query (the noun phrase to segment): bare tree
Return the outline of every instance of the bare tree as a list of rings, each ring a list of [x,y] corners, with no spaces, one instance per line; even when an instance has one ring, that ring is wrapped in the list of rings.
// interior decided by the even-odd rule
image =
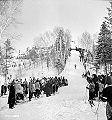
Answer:
[[[55,41],[55,36],[52,32],[48,31],[46,32],[45,33],[40,35],[40,36],[34,38],[34,46],[38,48],[44,47],[48,47],[53,45]]]
[[[50,65],[51,66],[57,69],[58,70],[58,74],[60,74],[64,68],[66,63],[66,61],[70,55],[70,50],[71,44],[70,46],[71,41],[71,37],[70,32],[69,30],[64,30],[64,28],[62,27],[57,27],[52,31],[54,32],[49,31],[45,32],[46,33],[40,35],[40,36],[35,38],[34,41],[34,48],[35,52],[33,51],[31,50],[33,53],[31,53],[31,56],[28,57],[35,62],[37,62],[37,58],[38,59],[42,66],[42,70],[43,68],[43,64],[45,61],[48,69]],[[33,55],[33,56],[36,61],[34,61],[31,57],[32,55]],[[34,54],[35,53],[35,55]]]
[[[82,33],[81,37],[78,38],[78,42],[82,48],[87,49],[85,50],[90,50],[90,49],[92,45],[92,41],[91,36],[88,32],[83,32],[85,33]]]
[[[8,29],[11,25],[15,25],[19,23],[17,20],[17,15],[20,11],[20,6],[23,4],[21,4],[23,0],[0,0],[0,40],[2,40],[3,36],[4,36]]]

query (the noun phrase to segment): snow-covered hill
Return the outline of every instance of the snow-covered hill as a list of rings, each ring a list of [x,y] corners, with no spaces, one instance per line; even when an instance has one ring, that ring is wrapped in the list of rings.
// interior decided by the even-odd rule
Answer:
[[[59,89],[59,93],[46,98],[45,96],[42,97],[38,99],[33,98],[32,101],[27,103],[16,105],[14,109],[8,109],[7,101],[7,97],[1,97],[0,100],[1,103],[0,104],[2,107],[0,113],[0,120],[106,120],[105,111],[105,104],[100,102],[97,116],[95,113],[98,105],[98,102],[95,102],[95,107],[91,108],[87,101],[87,96],[88,92],[86,91],[86,87],[87,83],[85,79],[81,77],[82,73],[84,72],[83,68],[82,63],[79,62],[79,56],[78,52],[72,51],[72,54],[67,63],[65,69],[61,74],[63,76],[64,76],[68,79],[69,85],[70,86],[63,87]],[[74,64],[77,64],[77,69],[75,69]]]

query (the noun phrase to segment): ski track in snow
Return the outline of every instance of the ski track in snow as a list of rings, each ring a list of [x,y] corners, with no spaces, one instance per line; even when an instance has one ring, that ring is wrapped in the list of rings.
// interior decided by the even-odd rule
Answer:
[[[69,59],[63,72],[61,75],[65,76],[68,80],[69,86],[59,88],[59,92],[49,97],[42,96],[41,98],[37,99],[33,98],[32,101],[21,104],[16,105],[14,109],[10,109],[8,108],[7,99],[8,99],[7,96],[3,97],[0,97],[0,120],[101,120],[106,120],[105,111],[105,103],[100,103],[98,111],[98,119],[97,119],[97,115],[95,113],[97,109],[98,105],[98,102],[95,102],[95,106],[91,109],[90,105],[89,105],[87,100],[88,94],[87,96],[88,92],[85,88],[87,84],[86,80],[83,78],[81,76],[83,72],[83,68],[82,63],[79,62],[78,53],[73,51],[71,57]],[[77,64],[77,68],[75,71],[74,64]]]

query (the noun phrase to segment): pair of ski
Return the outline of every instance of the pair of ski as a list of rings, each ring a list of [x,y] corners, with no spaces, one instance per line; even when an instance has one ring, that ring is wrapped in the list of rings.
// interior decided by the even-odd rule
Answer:
[[[89,103],[91,107],[92,112],[95,113],[96,116],[98,113],[99,108],[100,104],[100,101],[98,101],[98,104],[96,108],[95,105],[92,100],[92,103]]]

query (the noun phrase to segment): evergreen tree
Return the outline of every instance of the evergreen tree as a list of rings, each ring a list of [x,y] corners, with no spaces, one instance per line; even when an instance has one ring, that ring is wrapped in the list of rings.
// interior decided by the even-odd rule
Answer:
[[[100,64],[104,64],[105,65],[105,69],[107,73],[106,67],[106,63],[108,63],[111,59],[112,49],[111,45],[112,45],[111,35],[110,37],[111,33],[110,35],[110,30],[109,30],[107,25],[106,22],[103,22],[103,24],[101,26],[100,32],[98,38],[98,43],[97,41],[98,44],[96,50],[96,61]]]
[[[110,30],[111,38],[112,40],[112,1],[108,2],[110,3],[110,7],[106,9],[108,10],[108,15],[109,16],[105,17],[108,29]],[[110,61],[110,73],[111,71],[111,65],[112,63]]]
[[[111,6],[110,8],[107,8],[108,12],[108,16],[106,18],[105,16],[107,26],[108,28],[111,32],[112,34],[112,2],[110,2]]]

